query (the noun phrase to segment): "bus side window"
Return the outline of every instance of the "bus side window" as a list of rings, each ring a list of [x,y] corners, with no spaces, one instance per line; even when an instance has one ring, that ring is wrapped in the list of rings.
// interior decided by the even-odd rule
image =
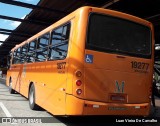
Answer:
[[[21,63],[24,63],[26,60],[28,49],[28,44],[25,44],[22,48],[21,54],[20,58],[21,56]]]
[[[35,61],[36,49],[36,40],[35,40],[31,42],[30,42],[28,47],[27,60],[28,63],[31,63]]]
[[[16,58],[15,64],[20,64],[21,62],[21,56],[20,58],[21,52],[21,47],[19,47],[16,52],[15,60]]]
[[[7,57],[7,69],[9,69],[12,63],[11,58],[12,60],[13,55],[13,51],[12,53],[11,51]]]
[[[70,32],[70,24],[66,24],[68,25],[65,25],[57,29],[52,32],[52,38],[51,45],[49,53],[49,60],[52,60],[65,59],[67,55],[68,49],[69,34]]]
[[[68,43],[70,31],[70,24],[67,25],[63,27],[62,37],[64,41],[68,41],[66,42]]]
[[[14,50],[13,55],[12,64],[16,64],[16,50]]]
[[[61,43],[62,37],[62,33],[63,27],[59,27],[61,28],[55,29],[52,33],[52,35],[51,44],[54,45]]]
[[[36,54],[36,59],[34,59],[38,62],[41,61],[45,61],[47,58],[48,51],[49,41],[50,34],[48,33],[40,37],[38,42]]]

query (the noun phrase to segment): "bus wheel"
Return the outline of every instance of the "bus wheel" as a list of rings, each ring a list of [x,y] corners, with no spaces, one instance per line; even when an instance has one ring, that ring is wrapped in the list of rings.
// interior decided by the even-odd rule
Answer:
[[[36,110],[40,108],[38,107],[40,106],[36,105],[35,100],[35,88],[33,84],[32,84],[29,91],[29,105],[32,110]]]
[[[13,89],[12,88],[12,80],[10,78],[9,85],[9,93],[11,94],[15,94],[15,90]]]

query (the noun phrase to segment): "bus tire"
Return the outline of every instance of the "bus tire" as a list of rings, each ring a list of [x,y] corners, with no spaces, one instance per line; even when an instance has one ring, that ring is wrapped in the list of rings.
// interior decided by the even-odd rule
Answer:
[[[35,100],[35,89],[34,84],[32,84],[29,90],[29,103],[30,109],[34,110],[38,110],[40,108],[38,107],[40,106],[36,105]]]
[[[15,94],[15,91],[12,87],[12,79],[10,79],[9,82],[9,93],[11,94]]]

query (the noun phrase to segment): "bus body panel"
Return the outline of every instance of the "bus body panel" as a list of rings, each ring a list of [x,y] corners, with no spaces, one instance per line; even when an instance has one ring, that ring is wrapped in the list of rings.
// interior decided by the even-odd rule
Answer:
[[[75,29],[79,29],[74,31],[73,38],[71,46],[69,62],[68,75],[69,79],[68,77],[67,90],[69,91],[65,92],[76,96],[76,89],[77,91],[76,81],[80,79],[82,82],[83,83],[84,74],[83,73],[82,77],[76,77],[75,73],[78,71],[82,71],[80,72],[84,73],[84,63],[83,65],[84,58],[84,53],[86,34],[85,36],[86,30],[86,29],[88,18],[88,8],[83,8],[85,9],[79,9],[76,14],[74,22],[75,22]],[[79,97],[83,98],[83,94],[80,96]],[[80,87],[83,91],[83,87],[84,86]],[[73,86],[68,86],[71,85]]]
[[[66,86],[67,68],[67,62],[68,64],[67,58],[66,60],[58,61],[51,61],[43,63],[29,64],[28,63],[26,70],[27,72],[26,77],[27,75],[27,80],[29,81],[27,86],[29,89],[29,82],[33,82],[35,86],[36,91],[36,95],[37,99],[36,103],[42,107],[53,112],[53,113],[57,113],[57,111],[61,114],[65,114],[65,92]],[[65,73],[58,73],[62,71],[58,71],[57,69],[57,63],[65,62],[66,68],[63,72]],[[34,75],[34,79],[33,77]]]
[[[9,85],[9,80],[11,77],[12,81],[13,85],[12,85],[15,90],[23,95],[28,98],[30,84],[34,84],[35,88],[36,104],[37,104],[48,111],[57,115],[65,115],[66,91],[71,90],[73,89],[69,87],[67,89],[67,83],[69,55],[71,46],[71,44],[69,44],[67,57],[63,60],[55,60],[50,61],[38,62],[19,64],[12,64],[10,69],[8,70],[7,74],[6,85],[10,86]],[[67,22],[71,22],[70,34],[69,43],[71,43],[73,34],[73,30],[74,26],[72,26],[75,14],[72,14],[68,17],[60,21],[55,26],[55,24],[44,30],[40,33],[38,33],[33,39],[33,37],[27,40],[31,41],[47,32],[49,32],[53,29],[55,29],[58,25],[58,27]],[[59,67],[63,67],[64,69],[63,70]]]
[[[90,15],[90,8],[86,8],[81,12],[82,16],[84,16],[83,20],[77,18],[79,22],[79,26],[83,26],[83,27],[78,27],[78,32],[75,38],[75,40],[71,53],[70,57],[72,57],[70,63],[75,65],[73,71],[72,70],[73,76],[73,94],[74,96],[89,102],[100,102],[106,104],[112,104],[118,106],[124,104],[133,107],[135,107],[137,103],[138,105],[145,104],[144,110],[140,111],[137,115],[148,115],[150,110],[150,102],[152,83],[153,64],[153,60],[154,54],[151,55],[151,59],[130,56],[117,54],[112,54],[110,53],[87,50],[84,51],[87,35],[87,28],[85,31],[84,27],[88,27],[88,21],[85,17]],[[95,12],[110,15],[132,21],[134,21],[140,24],[148,26],[153,32],[153,26],[148,22],[132,16],[120,14],[116,12],[105,11],[98,9],[92,8],[92,12]],[[112,96],[121,96],[121,94],[126,98],[122,102],[110,100]],[[93,64],[86,63],[86,55],[93,55]],[[75,77],[75,73],[77,70],[82,72],[82,78]],[[138,68],[132,68],[134,63],[135,62],[145,66]],[[75,82],[80,79],[83,82],[81,87],[76,86]],[[82,94],[77,96],[76,91],[77,89],[82,89]],[[129,109],[128,115],[136,115],[136,113],[132,114]],[[152,44],[151,46],[153,50],[153,33],[152,36]],[[71,107],[67,107],[70,112],[72,113]],[[113,111],[118,115],[124,115],[115,112],[117,111]],[[111,112],[103,112],[108,115]],[[68,105],[68,101],[66,99],[66,106]],[[86,107],[83,112],[88,111]],[[75,98],[72,99],[74,103]],[[73,106],[70,103],[69,106]],[[139,111],[138,109],[133,111]],[[78,46],[78,44],[81,45],[82,46]],[[78,55],[78,59],[76,58]],[[82,103],[84,102],[79,102]],[[74,113],[74,108],[73,111]]]
[[[20,92],[21,88],[20,90],[21,85],[21,81],[22,71],[22,64],[18,64],[20,65],[15,65],[11,66],[10,70],[11,72],[10,77],[12,76],[12,84],[16,84],[11,86],[13,87],[12,88],[17,91]],[[10,78],[6,78],[8,79],[7,83],[8,82],[7,84],[9,85],[9,80]]]
[[[108,103],[93,101],[86,100],[80,99],[71,95],[67,95],[66,98],[66,115],[117,115],[115,116],[119,115],[128,116],[126,115],[133,116],[148,116],[150,112],[150,103],[131,104],[119,103],[121,104],[115,103]],[[76,108],[77,106],[78,108],[78,109]],[[71,103],[73,104],[70,104]]]
[[[152,78],[152,64],[150,60],[137,58],[133,57],[124,56],[119,58],[119,55],[114,54],[102,53],[103,52],[89,51],[87,49],[86,54],[94,55],[93,56],[93,64],[85,63],[85,93],[84,99],[95,101],[106,102],[111,102],[110,98],[111,96],[110,95],[115,93],[119,94],[125,94],[126,96],[125,95],[126,100],[123,101],[126,103],[145,103],[150,102],[149,98],[151,94],[149,92],[151,88]],[[134,61],[138,62],[142,62],[146,64],[143,69],[132,68],[132,62]],[[135,97],[135,93],[136,91],[136,95]]]

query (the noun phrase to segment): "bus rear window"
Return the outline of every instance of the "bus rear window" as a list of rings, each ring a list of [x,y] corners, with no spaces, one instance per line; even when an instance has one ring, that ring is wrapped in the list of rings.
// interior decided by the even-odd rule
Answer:
[[[113,53],[125,55],[140,57],[149,58],[151,57],[151,32],[149,27],[140,24],[127,20],[115,17],[100,14],[92,13],[89,17],[88,32],[86,48],[88,49],[105,52],[109,53]]]

